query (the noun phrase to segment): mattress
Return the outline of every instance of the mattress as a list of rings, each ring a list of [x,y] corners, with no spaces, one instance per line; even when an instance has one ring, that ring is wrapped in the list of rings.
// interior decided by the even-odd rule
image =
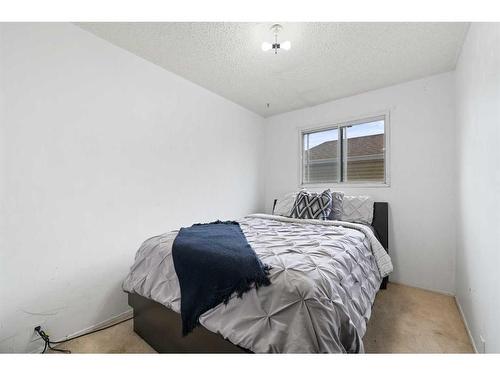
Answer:
[[[270,278],[272,285],[250,290],[240,298],[233,296],[227,305],[221,304],[203,314],[200,318],[200,324],[209,330],[219,334],[233,343],[256,353],[363,353],[362,339],[371,313],[371,308],[383,277],[393,269],[390,259],[368,226],[343,222],[293,219],[277,216],[256,214],[237,220],[249,243],[263,263],[271,265]],[[146,240],[136,253],[135,261],[123,284],[124,291],[138,294],[162,304],[180,314],[180,289],[172,258],[172,244],[178,231],[173,231]]]

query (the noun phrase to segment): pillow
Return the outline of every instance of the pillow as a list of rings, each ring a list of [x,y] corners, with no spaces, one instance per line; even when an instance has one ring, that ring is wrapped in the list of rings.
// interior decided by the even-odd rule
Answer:
[[[295,193],[290,193],[279,199],[278,199],[273,212],[274,215],[278,215],[283,216],[290,217],[293,206],[294,205],[297,194],[297,192],[293,192]]]
[[[343,201],[344,193],[340,192],[332,192],[332,207],[329,217],[328,215],[328,220],[342,220],[343,210]]]
[[[373,220],[373,210],[374,202],[372,198],[368,196],[343,196],[343,208],[342,221],[358,223],[369,225],[371,225]]]
[[[317,219],[326,220],[330,214],[332,206],[332,195],[329,189],[321,193],[311,193],[304,190],[301,190],[297,195],[290,217],[304,219]]]

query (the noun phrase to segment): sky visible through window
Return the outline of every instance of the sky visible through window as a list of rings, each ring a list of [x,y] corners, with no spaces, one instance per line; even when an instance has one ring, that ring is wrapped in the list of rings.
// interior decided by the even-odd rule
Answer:
[[[351,126],[348,131],[348,139],[364,136],[383,134],[384,132],[384,121],[382,120]],[[309,149],[328,141],[333,141],[338,139],[338,133],[337,129],[322,131],[309,134]],[[307,145],[305,143],[304,147],[307,149]]]

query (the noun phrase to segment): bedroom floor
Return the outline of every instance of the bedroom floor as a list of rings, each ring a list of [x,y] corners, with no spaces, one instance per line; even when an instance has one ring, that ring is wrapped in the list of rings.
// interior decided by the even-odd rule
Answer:
[[[387,290],[380,291],[377,295],[367,331],[363,339],[366,353],[474,353],[473,348],[454,298],[450,296],[401,285],[389,283]]]
[[[377,295],[372,314],[364,340],[366,353],[472,353],[473,349],[456,304],[453,297],[397,284],[390,283],[387,290],[380,291]],[[132,319],[111,328],[59,345],[58,348],[68,349],[75,353],[156,353],[153,349],[137,335],[133,331]]]

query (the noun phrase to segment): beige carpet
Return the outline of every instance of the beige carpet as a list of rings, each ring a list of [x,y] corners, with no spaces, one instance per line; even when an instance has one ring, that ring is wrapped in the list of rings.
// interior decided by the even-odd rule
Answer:
[[[380,291],[377,296],[366,334],[363,340],[365,344],[366,353],[471,353],[473,350],[464,325],[453,297],[409,287],[390,283],[387,290]],[[68,349],[75,353],[156,353],[153,349],[138,336],[133,331],[132,321],[127,321],[109,329],[61,344],[58,348]]]

